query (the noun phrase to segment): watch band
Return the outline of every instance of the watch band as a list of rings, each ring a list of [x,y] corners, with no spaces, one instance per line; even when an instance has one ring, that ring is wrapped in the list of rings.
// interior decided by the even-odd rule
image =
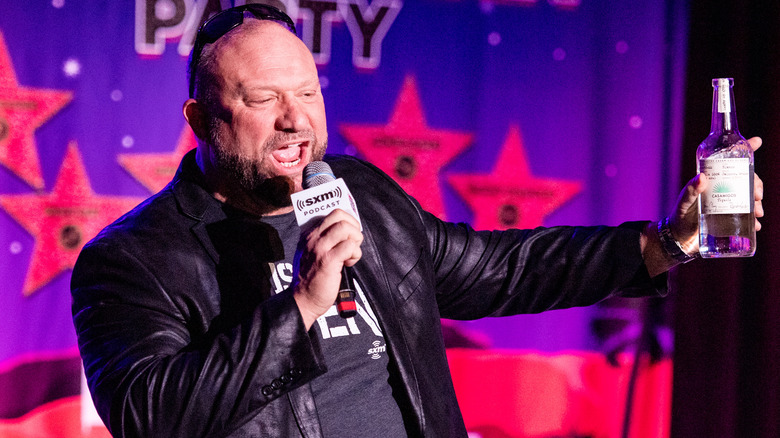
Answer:
[[[676,261],[682,263],[686,263],[698,257],[698,253],[691,255],[687,254],[678,241],[673,237],[670,227],[670,218],[666,217],[658,222],[657,228],[660,241],[663,248],[667,255]]]

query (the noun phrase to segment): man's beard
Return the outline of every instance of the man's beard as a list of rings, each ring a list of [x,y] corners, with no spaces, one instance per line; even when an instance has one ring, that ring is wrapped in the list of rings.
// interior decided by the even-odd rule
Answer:
[[[269,176],[264,174],[260,166],[260,162],[237,152],[236,148],[225,147],[226,143],[219,134],[220,130],[216,126],[212,126],[210,130],[212,134],[211,142],[217,160],[216,165],[220,174],[235,181],[243,189],[266,202],[272,207],[279,208],[292,206],[290,196],[295,190],[295,182],[287,176]],[[296,133],[295,138],[300,138],[302,134],[311,139],[312,157],[312,161],[317,161],[323,158],[327,145],[327,140],[321,144],[312,132]],[[291,134],[277,133],[266,142],[260,155],[260,159],[265,158],[273,152],[274,146],[286,140]]]

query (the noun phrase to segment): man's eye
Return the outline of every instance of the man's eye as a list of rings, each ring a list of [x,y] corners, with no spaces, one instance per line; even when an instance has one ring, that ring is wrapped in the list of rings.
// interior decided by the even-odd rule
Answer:
[[[273,101],[273,97],[267,96],[263,96],[265,97],[252,97],[247,99],[247,103],[256,105],[259,104],[265,104],[269,103]]]

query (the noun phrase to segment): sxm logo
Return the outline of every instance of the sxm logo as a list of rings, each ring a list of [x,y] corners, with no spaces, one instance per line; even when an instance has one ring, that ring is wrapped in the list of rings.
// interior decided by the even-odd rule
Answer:
[[[299,211],[303,212],[304,215],[308,215],[320,212],[321,211],[328,211],[339,205],[342,195],[342,191],[340,187],[336,187],[335,189],[321,194],[304,199],[297,200],[296,205]],[[323,205],[319,204],[326,203]]]
[[[261,2],[276,6],[285,11],[295,21],[302,39],[310,49],[318,66],[328,64],[330,60],[332,25],[337,22],[345,22],[353,41],[353,65],[358,68],[373,69],[380,65],[382,42],[403,5],[401,0],[367,0],[274,0]],[[187,57],[192,49],[198,26],[206,18],[230,6],[234,2],[222,0],[136,0],[135,23],[135,48],[137,53],[144,55],[160,55],[165,51],[168,42],[176,40],[178,53]],[[235,5],[259,2],[237,0]]]

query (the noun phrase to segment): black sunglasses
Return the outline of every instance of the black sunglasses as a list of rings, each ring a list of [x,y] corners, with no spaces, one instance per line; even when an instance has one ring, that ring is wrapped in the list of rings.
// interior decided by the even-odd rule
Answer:
[[[250,12],[256,19],[275,21],[286,26],[291,32],[296,33],[295,25],[290,17],[279,9],[269,5],[252,3],[227,9],[218,13],[210,18],[201,25],[197,33],[190,63],[189,90],[190,99],[194,97],[195,80],[196,72],[204,46],[215,42],[225,34],[243,23],[245,12]]]

